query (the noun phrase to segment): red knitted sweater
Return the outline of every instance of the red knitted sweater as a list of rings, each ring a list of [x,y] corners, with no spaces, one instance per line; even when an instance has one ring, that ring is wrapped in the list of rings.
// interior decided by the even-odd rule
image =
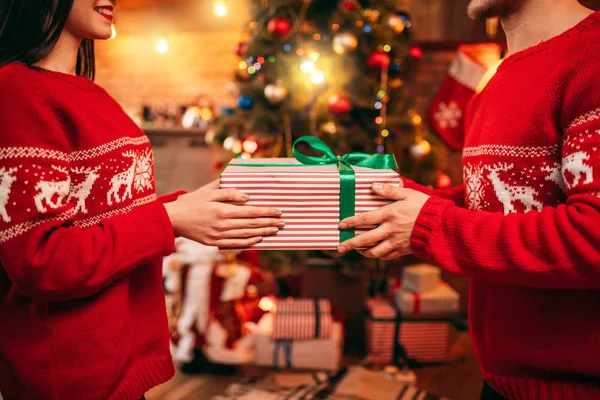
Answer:
[[[485,89],[473,101],[468,112],[466,142],[463,154],[464,187],[442,193],[446,197],[461,194],[467,209],[435,196],[429,199],[418,218],[412,237],[413,253],[436,263],[449,271],[470,276],[470,323],[474,346],[486,379],[494,389],[509,399],[600,399],[600,15],[598,11],[562,35],[507,58]],[[420,188],[407,181],[406,187]]]
[[[0,69],[0,391],[6,400],[51,399],[57,400],[105,399],[138,399],[150,388],[167,380],[173,375],[161,274],[161,258],[174,250],[174,233],[164,206],[156,199],[153,175],[153,158],[148,139],[104,90],[82,77],[31,69],[21,64],[9,64]]]

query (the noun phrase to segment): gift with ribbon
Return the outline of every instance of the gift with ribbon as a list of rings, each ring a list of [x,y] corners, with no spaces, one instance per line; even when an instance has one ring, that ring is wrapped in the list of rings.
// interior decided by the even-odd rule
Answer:
[[[370,361],[377,364],[394,364],[402,360],[406,361],[431,362],[443,361],[446,357],[449,336],[450,322],[456,316],[456,312],[424,312],[421,294],[409,293],[412,299],[411,308],[405,307],[405,311],[398,308],[395,303],[384,298],[368,298],[366,304],[366,331],[367,347]],[[452,289],[444,283],[441,290]],[[395,293],[403,292],[400,290]]]
[[[333,322],[330,337],[325,339],[293,340],[278,340],[273,338],[273,313],[267,313],[261,319],[254,334],[255,352],[255,363],[260,366],[268,366],[280,369],[296,369],[330,371],[337,371],[340,366],[342,356],[344,332],[342,324],[338,322]]]
[[[332,335],[333,320],[331,308],[329,300],[325,299],[303,299],[290,298],[286,299],[278,299],[274,312],[274,320],[273,339],[278,340],[286,339],[291,340],[326,339]]]
[[[275,235],[266,237],[252,248],[288,250],[310,249],[319,250],[335,250],[338,244],[368,230],[370,227],[342,230],[338,228],[339,221],[356,214],[377,209],[392,202],[378,196],[371,191],[371,185],[376,182],[398,186],[401,179],[396,171],[397,165],[393,155],[381,154],[350,153],[339,157],[320,139],[310,136],[305,136],[295,141],[293,150],[294,158],[248,159],[233,159],[221,176],[220,188],[235,188],[249,195],[250,199],[246,205],[274,207],[282,211],[286,226]],[[313,152],[321,155],[309,155],[301,151],[302,146],[306,146]]]

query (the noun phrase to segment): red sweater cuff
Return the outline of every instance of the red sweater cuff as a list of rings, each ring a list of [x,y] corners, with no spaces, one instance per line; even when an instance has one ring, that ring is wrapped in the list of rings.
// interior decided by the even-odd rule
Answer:
[[[412,234],[411,243],[413,253],[416,257],[427,260],[432,259],[432,255],[429,249],[440,228],[443,214],[447,207],[454,205],[450,201],[442,199],[438,197],[432,196],[428,200],[423,207],[415,223]]]
[[[169,203],[175,201],[182,195],[188,193],[184,190],[180,190],[175,192],[161,196],[157,199],[164,204]]]

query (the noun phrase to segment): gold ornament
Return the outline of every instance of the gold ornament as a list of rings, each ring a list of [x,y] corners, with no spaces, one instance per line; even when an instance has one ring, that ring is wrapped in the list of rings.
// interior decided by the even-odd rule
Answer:
[[[274,105],[278,104],[284,100],[287,94],[287,89],[284,87],[277,84],[269,84],[264,88],[264,93],[265,97],[269,103]]]
[[[347,32],[336,34],[332,41],[334,51],[338,54],[342,55],[352,51],[356,50],[358,44],[358,40],[354,34]]]
[[[397,33],[401,33],[404,31],[405,27],[404,21],[398,16],[396,15],[390,15],[387,20],[388,25]]]
[[[416,141],[410,148],[410,152],[413,158],[419,160],[423,158],[429,154],[431,150],[431,146],[429,142],[425,140],[421,139]]]
[[[336,122],[330,121],[322,124],[321,127],[322,131],[332,135],[337,133],[337,127],[335,123]]]
[[[371,22],[373,23],[377,22],[380,16],[380,11],[375,9],[365,9],[364,12],[365,17]]]

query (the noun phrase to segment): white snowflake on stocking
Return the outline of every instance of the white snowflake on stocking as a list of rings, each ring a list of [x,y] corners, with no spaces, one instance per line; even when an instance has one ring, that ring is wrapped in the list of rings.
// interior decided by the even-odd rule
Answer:
[[[483,205],[483,201],[485,194],[484,188],[483,169],[480,163],[476,165],[466,165],[464,169],[464,177],[466,196],[468,208],[471,210],[481,210]]]
[[[437,121],[442,129],[445,129],[449,127],[453,128],[457,127],[459,122],[462,117],[462,112],[459,106],[453,100],[447,104],[444,102],[440,102],[438,110],[434,115],[435,120]]]
[[[151,151],[147,151],[141,154],[138,154],[135,169],[134,186],[138,193],[147,188],[153,188],[153,155]]]

